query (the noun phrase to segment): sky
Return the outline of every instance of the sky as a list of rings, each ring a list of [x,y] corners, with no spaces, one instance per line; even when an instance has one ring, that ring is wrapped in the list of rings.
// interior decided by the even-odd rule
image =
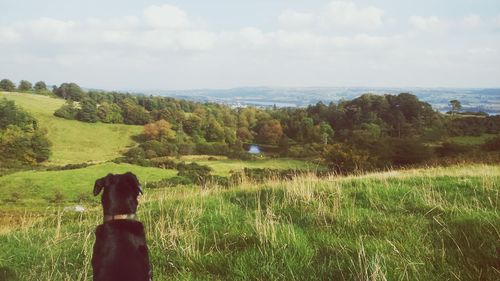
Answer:
[[[261,86],[280,87],[428,87],[481,88],[500,87],[500,0],[358,0],[251,0],[185,0],[179,1],[81,0],[20,0],[10,1],[0,0],[0,79],[7,78],[17,82],[22,79],[34,82],[41,80],[51,84],[75,82],[84,87],[111,90],[155,90],[214,89]]]

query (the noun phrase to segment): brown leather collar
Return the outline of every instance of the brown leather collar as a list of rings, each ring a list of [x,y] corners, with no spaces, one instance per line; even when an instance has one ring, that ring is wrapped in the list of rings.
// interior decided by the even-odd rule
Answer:
[[[136,214],[134,213],[130,213],[132,214],[123,214],[109,215],[105,215],[104,218],[104,222],[106,222],[114,220],[135,220],[136,218]]]

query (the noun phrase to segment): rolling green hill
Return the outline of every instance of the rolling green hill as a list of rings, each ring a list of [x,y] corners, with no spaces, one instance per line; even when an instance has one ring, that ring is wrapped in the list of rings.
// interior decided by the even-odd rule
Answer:
[[[72,163],[93,162],[100,162],[110,160],[119,156],[126,147],[134,144],[130,136],[139,134],[142,130],[142,126],[134,126],[119,124],[108,124],[100,123],[92,124],[71,120],[67,120],[53,116],[53,112],[61,106],[64,102],[63,100],[44,96],[25,93],[16,93],[0,92],[0,98],[6,98],[15,101],[17,105],[23,108],[34,115],[39,121],[40,125],[48,130],[48,137],[52,144],[52,155],[49,160],[48,164],[60,165]]]
[[[138,176],[143,184],[152,181],[156,181],[176,175],[177,171],[156,168],[144,167],[128,164],[105,163],[79,169],[55,171],[24,171],[11,174],[0,177],[0,200],[9,200],[14,192],[18,193],[19,200],[16,205],[23,205],[36,203],[44,206],[53,197],[56,192],[60,192],[63,197],[61,201],[72,201],[77,200],[79,196],[91,195],[91,191],[94,185],[95,180],[105,176],[109,173],[120,174],[130,171]]]
[[[146,190],[139,208],[139,217],[146,227],[154,280],[498,280],[500,269],[498,253],[500,238],[499,196],[500,190],[500,166],[474,165],[451,167],[394,171],[357,176],[323,178],[301,177],[288,181],[272,181],[262,184],[247,183],[230,189],[170,188]],[[93,203],[83,204],[88,210],[80,214],[64,211],[56,206],[49,207],[42,215],[25,214],[11,220],[0,235],[0,280],[91,280],[92,271],[90,262],[94,240],[93,230],[102,220],[100,206]]]

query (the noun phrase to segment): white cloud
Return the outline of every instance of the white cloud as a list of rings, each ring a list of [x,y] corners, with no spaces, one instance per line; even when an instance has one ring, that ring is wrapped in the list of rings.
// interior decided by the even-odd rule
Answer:
[[[264,34],[260,29],[252,27],[246,27],[248,28],[244,28],[239,31],[239,36],[241,37],[241,41],[247,43],[243,45],[249,44],[253,47],[259,47],[264,46],[268,44],[270,40],[269,35]]]
[[[472,14],[465,17],[461,20],[461,25],[468,28],[476,28],[482,26],[484,23],[482,17],[476,14]]]
[[[409,19],[410,27],[400,23],[391,24],[383,9],[356,4],[352,1],[336,1],[313,12],[296,11],[284,8],[282,13],[277,13],[274,18],[278,26],[273,29],[272,24],[258,28],[251,24],[244,28],[209,30],[196,22],[182,9],[171,5],[149,6],[134,15],[71,21],[45,17],[35,20],[25,20],[0,27],[0,48],[7,56],[0,57],[4,77],[17,70],[17,79],[32,79],[23,75],[31,73],[35,79],[46,79],[42,75],[51,75],[55,81],[76,80],[71,77],[87,77],[88,86],[110,85],[142,87],[133,77],[141,76],[141,83],[149,83],[155,87],[186,88],[240,86],[260,84],[353,84],[357,83],[388,86],[384,83],[450,85],[446,81],[440,84],[439,79],[452,80],[454,73],[462,75],[466,80],[456,79],[458,85],[469,83],[468,73],[473,69],[482,75],[484,81],[498,81],[490,77],[499,74],[500,54],[500,37],[492,29],[495,25],[500,29],[500,19],[472,14],[459,18],[446,18],[414,16]],[[431,31],[454,31],[435,34]],[[42,77],[33,75],[37,71]]]
[[[160,6],[149,6],[143,10],[143,16],[146,22],[153,27],[166,28],[176,29],[183,28],[187,28],[191,26],[191,24],[187,17],[186,13],[182,10],[177,7],[172,5],[165,4]]]
[[[492,21],[494,28],[500,29],[500,14],[496,16]]]
[[[0,27],[0,44],[3,43],[13,43],[18,42],[21,38],[21,34],[20,34],[13,29],[8,27]]]
[[[353,1],[334,1],[329,4],[326,9],[326,13],[324,15],[323,21],[328,24],[329,23],[336,25],[352,27],[371,29],[380,27],[383,24],[384,10],[376,7],[371,6],[364,8],[358,7]]]
[[[289,28],[293,29],[309,27],[313,22],[315,18],[314,19],[314,15],[310,13],[306,13],[298,12],[290,10],[285,10],[278,18],[278,20],[281,26],[285,28]]]
[[[64,21],[51,18],[41,18],[36,20],[29,22],[28,27],[28,31],[34,35],[53,40],[57,40],[64,39],[67,35],[71,33],[71,30],[75,28],[76,26],[75,22],[71,21]]]
[[[412,16],[410,19],[410,23],[418,30],[426,32],[440,32],[445,31],[452,25],[448,22],[443,20],[435,16],[428,17]]]

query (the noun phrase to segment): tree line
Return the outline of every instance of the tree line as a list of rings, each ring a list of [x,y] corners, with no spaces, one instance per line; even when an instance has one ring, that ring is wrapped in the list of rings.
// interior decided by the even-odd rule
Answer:
[[[321,159],[335,170],[344,171],[359,169],[371,169],[420,163],[434,157],[451,153],[438,153],[427,144],[443,142],[448,136],[495,134],[500,132],[500,116],[463,116],[456,114],[442,114],[434,110],[430,104],[421,101],[415,96],[409,93],[379,95],[365,94],[355,99],[326,104],[321,102],[304,108],[277,108],[265,109],[252,107],[236,108],[214,103],[203,103],[158,96],[89,90],[85,91],[76,83],[64,83],[50,91],[54,96],[65,99],[66,103],[53,114],[58,117],[86,122],[120,123],[144,126],[143,134],[137,138],[140,145],[125,153],[125,161],[145,165],[152,164],[160,157],[194,154],[225,155],[234,158],[250,158],[245,148],[247,144],[255,143],[261,145],[264,151],[276,156],[303,157]],[[455,109],[459,110],[459,102],[454,99]]]
[[[0,81],[0,91],[13,92],[30,92],[38,94],[47,95],[53,95],[51,90],[48,89],[48,87],[44,81],[39,81],[34,84],[34,85],[30,82],[26,80],[22,80],[18,83],[17,87],[15,83],[8,79],[3,79],[1,80]]]

